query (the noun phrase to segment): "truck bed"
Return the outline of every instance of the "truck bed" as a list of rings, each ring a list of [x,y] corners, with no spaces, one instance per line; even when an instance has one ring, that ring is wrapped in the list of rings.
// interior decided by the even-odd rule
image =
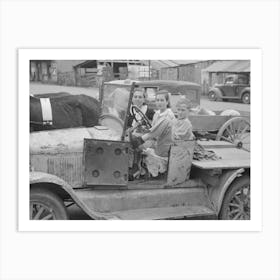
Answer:
[[[213,169],[218,168],[222,169],[243,168],[250,168],[250,152],[240,149],[236,148],[233,144],[227,142],[221,141],[213,141],[198,141],[198,144],[203,145],[204,149],[214,151],[217,156],[222,158],[215,160],[193,160],[192,163],[194,166],[203,169]]]

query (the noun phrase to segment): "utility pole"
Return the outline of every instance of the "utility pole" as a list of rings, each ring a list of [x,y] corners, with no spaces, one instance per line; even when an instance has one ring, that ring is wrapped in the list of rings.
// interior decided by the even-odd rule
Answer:
[[[149,66],[149,80],[151,80],[151,62],[152,61],[148,60]]]

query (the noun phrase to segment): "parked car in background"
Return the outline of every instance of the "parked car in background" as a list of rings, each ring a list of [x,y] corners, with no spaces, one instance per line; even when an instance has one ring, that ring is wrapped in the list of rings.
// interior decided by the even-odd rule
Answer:
[[[211,88],[210,88],[208,96],[210,100],[215,101],[219,99],[226,100],[232,99],[239,100],[246,104],[250,104],[250,87],[249,76],[244,74],[231,74],[233,75],[228,75],[225,80],[224,84],[216,84]]]
[[[184,96],[190,100],[194,106],[200,105],[200,101],[202,89],[200,85],[195,83],[184,81],[162,80],[134,81],[136,80],[115,80],[106,83],[106,87],[113,90],[117,87],[127,89],[129,92],[132,83],[135,83],[135,87],[144,89],[147,95],[147,102],[150,109],[156,109],[155,98],[157,90],[167,90],[171,95],[170,99],[172,111],[176,114],[177,109],[176,108],[176,104],[180,97]]]

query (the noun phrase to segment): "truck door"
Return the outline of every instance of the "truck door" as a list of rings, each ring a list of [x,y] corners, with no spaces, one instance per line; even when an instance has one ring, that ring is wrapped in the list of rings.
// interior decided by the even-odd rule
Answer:
[[[234,89],[234,85],[235,77],[234,76],[230,76],[226,78],[225,81],[223,88],[224,96],[227,97],[234,97],[235,95]]]
[[[84,185],[89,186],[96,186],[104,188],[109,188],[115,186],[126,186],[128,182],[129,153],[129,147],[130,143],[122,141],[99,140],[91,139],[84,139],[84,150],[83,154],[84,172]]]
[[[238,76],[237,81],[236,79],[235,92],[235,97],[240,97],[240,93],[243,89],[243,88],[248,86],[248,78],[245,76]]]

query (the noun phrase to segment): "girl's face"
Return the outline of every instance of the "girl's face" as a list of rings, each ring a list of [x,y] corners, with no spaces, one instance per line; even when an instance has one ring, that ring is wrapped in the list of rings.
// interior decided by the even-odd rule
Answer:
[[[133,104],[140,108],[141,108],[145,100],[144,97],[144,93],[139,91],[135,91],[137,92],[134,92],[133,98],[132,100]]]
[[[181,105],[177,106],[177,109],[178,119],[186,119],[189,115],[189,110],[186,105],[182,104],[184,105]]]
[[[166,99],[165,94],[159,94],[157,95],[156,96],[156,103],[157,109],[158,109],[162,112],[166,110],[167,109],[168,101]]]

